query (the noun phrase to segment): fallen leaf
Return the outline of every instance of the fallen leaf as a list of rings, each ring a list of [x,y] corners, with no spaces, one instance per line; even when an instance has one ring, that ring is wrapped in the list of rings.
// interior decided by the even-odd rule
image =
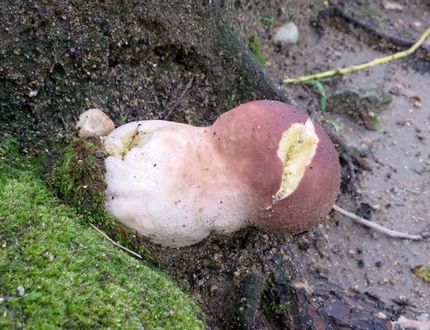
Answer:
[[[430,283],[430,268],[422,265],[421,265],[411,269],[414,275],[418,277],[428,283]]]

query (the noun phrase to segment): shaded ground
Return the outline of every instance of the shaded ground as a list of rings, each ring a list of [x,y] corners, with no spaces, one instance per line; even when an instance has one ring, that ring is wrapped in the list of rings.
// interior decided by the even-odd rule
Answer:
[[[369,132],[345,118],[337,118],[346,127],[342,132],[352,144],[369,147],[372,151],[371,160],[373,171],[364,173],[360,177],[360,189],[363,196],[362,201],[374,206],[372,220],[387,227],[416,234],[429,228],[428,209],[429,205],[430,151],[429,141],[430,131],[428,126],[430,99],[429,87],[430,83],[430,74],[422,73],[407,69],[408,63],[397,63],[387,66],[373,69],[367,74],[354,75],[346,80],[356,84],[374,83],[389,89],[397,80],[422,97],[422,105],[419,109],[413,105],[414,101],[404,96],[395,96],[391,104],[384,109],[381,115],[381,129],[375,132]],[[430,241],[414,242],[388,238],[359,227],[343,217],[335,216],[335,222],[327,223],[309,237],[312,247],[304,254],[309,257],[309,269],[313,274],[326,276],[333,281],[353,290],[373,293],[389,303],[395,301],[409,303],[416,307],[411,309],[421,314],[430,310],[430,285],[412,275],[411,268],[429,264]],[[367,50],[358,55],[353,53],[346,53],[338,64],[382,55],[378,52]],[[347,196],[342,196],[338,203],[352,210],[356,209]]]

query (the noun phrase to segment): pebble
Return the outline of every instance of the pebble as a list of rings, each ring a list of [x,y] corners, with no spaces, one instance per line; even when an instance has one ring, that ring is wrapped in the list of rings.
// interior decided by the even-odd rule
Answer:
[[[383,320],[387,319],[387,315],[382,312],[378,312],[376,315],[377,318]]]
[[[31,98],[37,96],[38,92],[39,91],[33,90],[31,90],[28,94],[29,97]]]
[[[347,255],[351,257],[355,256],[356,254],[354,250],[350,249],[347,251]]]
[[[429,320],[429,314],[427,313],[423,313],[421,314],[416,317],[417,321],[421,321],[424,322]]]
[[[24,296],[25,292],[25,290],[23,286],[18,286],[17,288],[17,292],[18,296],[22,296],[20,297]]]
[[[422,106],[422,103],[419,101],[415,101],[414,103],[414,107],[419,108],[423,107]]]
[[[219,287],[217,285],[213,284],[209,286],[209,291],[212,295],[213,294],[217,291],[218,291]]]
[[[273,42],[276,44],[293,44],[297,43],[299,35],[299,32],[297,27],[295,23],[293,22],[288,22],[280,27],[273,37]]]

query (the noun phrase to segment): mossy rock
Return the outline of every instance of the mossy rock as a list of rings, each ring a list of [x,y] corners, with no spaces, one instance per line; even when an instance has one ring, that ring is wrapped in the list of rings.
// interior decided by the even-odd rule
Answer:
[[[386,92],[381,88],[372,86],[344,86],[331,95],[329,99],[328,106],[329,110],[336,113],[346,114],[363,126],[369,130],[376,130],[380,128],[380,113],[384,105],[389,104],[392,100],[391,95]]]
[[[83,217],[54,197],[37,172],[37,162],[18,155],[16,145],[11,139],[0,144],[0,328],[50,329],[63,328],[90,329],[94,328],[161,329],[201,329],[205,327],[199,309],[195,302],[168,278],[160,272],[133,258],[117,248],[85,224]]]

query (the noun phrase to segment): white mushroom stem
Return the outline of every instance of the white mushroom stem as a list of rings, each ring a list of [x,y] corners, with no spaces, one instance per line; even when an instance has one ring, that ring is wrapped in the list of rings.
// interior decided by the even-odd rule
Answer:
[[[352,219],[358,223],[362,225],[389,236],[394,238],[398,238],[414,240],[422,240],[429,237],[429,233],[424,233],[415,235],[407,233],[397,231],[386,228],[382,226],[371,221],[367,220],[336,205],[334,205],[332,209],[343,215]]]

